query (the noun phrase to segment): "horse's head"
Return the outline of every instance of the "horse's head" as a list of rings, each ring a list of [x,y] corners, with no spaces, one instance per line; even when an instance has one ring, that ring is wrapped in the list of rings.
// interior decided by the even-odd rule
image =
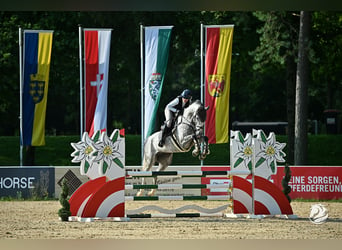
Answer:
[[[196,135],[200,135],[203,134],[203,131],[206,118],[206,111],[207,111],[209,107],[204,107],[204,105],[198,100],[196,100],[189,105],[189,107],[184,110],[184,115],[182,115],[194,125],[196,131]]]
[[[206,107],[198,100],[196,100],[196,101],[190,104],[189,107],[184,110],[184,114],[183,116],[189,123],[190,121],[190,127],[192,127],[192,133],[194,133],[195,143],[195,148],[192,153],[193,157],[199,155],[199,159],[202,160],[210,153],[209,148],[208,142],[208,138],[204,135],[204,127],[207,116],[206,112],[209,108],[210,107]]]

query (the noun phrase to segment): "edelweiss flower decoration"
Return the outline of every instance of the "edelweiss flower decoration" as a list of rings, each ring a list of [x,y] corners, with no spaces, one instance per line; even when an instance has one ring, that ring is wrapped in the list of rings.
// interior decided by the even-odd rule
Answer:
[[[95,143],[95,145],[97,149],[97,154],[94,159],[94,161],[100,161],[100,168],[102,173],[105,174],[108,168],[110,168],[114,163],[118,166],[123,169],[124,168],[124,164],[122,162],[119,158],[123,158],[123,156],[120,152],[120,147],[119,149],[121,139],[120,138],[120,134],[119,130],[114,130],[114,131],[110,137],[110,139],[107,135],[107,133],[102,133],[101,138],[100,140]]]
[[[94,157],[93,154],[98,150],[96,144],[95,146],[95,142],[98,140],[100,133],[99,131],[93,135],[92,140],[89,136],[87,132],[84,132],[81,141],[77,143],[71,143],[71,146],[76,150],[70,155],[73,157],[72,161],[73,163],[77,163],[81,162],[80,169],[81,174],[84,175],[88,172],[89,168],[92,166]]]
[[[270,133],[269,137],[267,139],[265,135],[261,130],[260,137],[260,143],[261,151],[255,156],[260,159],[258,159],[255,166],[256,168],[266,161],[267,166],[271,168],[272,172],[274,173],[276,169],[276,162],[285,162],[284,156],[285,158],[286,154],[281,150],[284,148],[286,144],[277,142],[275,138],[275,134],[274,133]]]
[[[250,170],[252,170],[252,157],[253,153],[252,144],[252,138],[250,133],[247,133],[245,139],[242,135],[240,131],[237,132],[237,137],[239,138],[236,138],[237,148],[238,152],[234,155],[238,158],[236,161],[233,166],[235,168],[239,166],[243,161],[244,163],[244,165]]]

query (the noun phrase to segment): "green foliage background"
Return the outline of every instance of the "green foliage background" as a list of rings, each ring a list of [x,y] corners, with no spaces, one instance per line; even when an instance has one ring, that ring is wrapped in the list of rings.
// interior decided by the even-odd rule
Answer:
[[[70,140],[75,141],[79,140],[74,135],[80,134],[79,47],[78,29],[80,24],[83,28],[113,28],[110,59],[108,98],[108,131],[118,128],[125,128],[127,136],[127,147],[137,155],[127,154],[127,165],[136,165],[140,164],[140,139],[134,139],[140,132],[141,123],[140,48],[140,25],[150,26],[173,25],[168,64],[163,90],[156,123],[157,128],[164,119],[163,108],[173,98],[186,88],[192,88],[194,99],[200,99],[201,61],[200,24],[211,25],[234,24],[234,29],[229,108],[230,129],[233,121],[248,122],[265,122],[288,121],[289,163],[293,163],[294,121],[295,104],[294,100],[297,59],[298,55],[299,11],[101,11],[62,11],[15,11],[11,12],[0,12],[0,122],[0,134],[4,141],[9,140],[8,144],[13,144],[12,137],[16,138],[19,134],[19,31],[18,26],[23,29],[54,30],[46,120],[47,146],[36,148],[36,165],[69,165]],[[317,122],[319,135],[309,138],[307,165],[315,164],[341,165],[337,156],[340,148],[336,140],[341,134],[341,115],[337,118],[338,136],[331,139],[326,134],[324,110],[329,109],[342,110],[342,11],[311,11],[311,29],[308,48],[310,61],[308,87],[308,120]],[[229,145],[212,145],[212,153],[204,164],[229,164]],[[10,147],[5,144],[1,144],[6,150],[0,153],[0,165],[18,165],[19,141]],[[188,154],[174,156],[174,164],[199,164]],[[310,134],[315,131],[309,127]]]
[[[46,131],[48,135],[70,135],[79,134],[80,125],[79,102],[79,60],[78,25],[87,28],[113,28],[110,59],[108,103],[108,131],[122,127],[130,134],[140,134],[140,23],[146,26],[161,25],[173,25],[169,58],[157,123],[163,120],[163,108],[166,103],[185,88],[193,89],[194,98],[200,99],[200,24],[234,24],[233,50],[230,95],[230,123],[234,121],[287,121],[286,110],[286,61],[290,58],[295,63],[297,38],[299,26],[299,11],[267,11],[263,12],[241,11],[167,11],[154,12],[134,11],[79,12],[73,11],[57,12],[25,11],[27,12],[0,12],[0,78],[0,136],[11,136],[19,134],[19,72],[18,26],[24,29],[45,29],[54,30],[46,122]],[[312,13],[311,52],[310,52],[309,119],[324,123],[323,110],[330,108],[342,109],[342,70],[342,13],[337,11],[318,11]]]

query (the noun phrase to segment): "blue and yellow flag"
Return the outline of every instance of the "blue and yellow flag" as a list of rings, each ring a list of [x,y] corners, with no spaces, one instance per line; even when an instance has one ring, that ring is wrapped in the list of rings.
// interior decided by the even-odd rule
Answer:
[[[52,42],[53,32],[51,31],[45,31],[25,30],[24,33],[23,60],[23,108],[22,117],[23,127],[22,136],[23,140],[22,145],[40,146],[45,145],[45,123],[48,89]]]

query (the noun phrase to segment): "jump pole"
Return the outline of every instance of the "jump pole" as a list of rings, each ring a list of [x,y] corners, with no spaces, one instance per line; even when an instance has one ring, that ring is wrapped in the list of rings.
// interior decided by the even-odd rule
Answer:
[[[216,176],[214,175],[220,176],[224,175],[230,177],[228,176],[239,175],[247,175],[251,174],[250,171],[240,170],[235,170],[231,171],[161,171],[138,171],[140,172],[134,171],[127,171],[127,177],[148,177],[167,176],[171,176],[192,177],[199,177],[212,176]]]
[[[130,218],[185,218],[204,217],[223,217],[223,214],[221,213],[182,213],[168,214],[164,214],[160,213],[162,214],[128,214],[127,217]]]
[[[251,175],[250,171],[241,170],[235,171],[165,171],[161,172],[157,171],[127,171],[125,176],[129,178],[138,177],[146,177],[169,176],[194,177],[213,176],[228,176],[229,178],[235,175]],[[138,184],[134,185],[125,185],[125,190],[140,189],[182,189],[217,188],[227,188],[227,193],[231,193],[232,184]],[[224,217],[224,213],[216,211],[218,209],[222,210],[226,209],[230,205],[228,205],[217,208],[214,212],[186,213],[172,213],[178,209],[168,210],[168,213],[149,214],[139,213],[132,213],[126,212],[126,218],[161,218],[194,217]],[[187,200],[229,200],[233,197],[230,195],[213,195],[211,196],[145,196],[141,197],[125,196],[125,201],[144,201],[148,200],[153,201]],[[147,206],[132,211],[142,211],[152,210],[156,210],[149,207],[151,206]],[[189,209],[197,209],[190,206]],[[163,209],[157,206],[155,208]],[[201,207],[200,207],[200,209],[206,209]]]
[[[168,189],[172,189],[176,190],[181,189],[202,189],[221,188],[225,188],[227,189],[231,187],[231,185],[230,184],[226,184],[222,183],[224,184],[137,184],[125,185],[125,190],[142,189],[161,189],[159,190]]]
[[[125,201],[169,201],[192,200],[228,200],[232,197],[229,195],[213,195],[211,196],[140,196],[142,197],[134,196],[125,196]]]

